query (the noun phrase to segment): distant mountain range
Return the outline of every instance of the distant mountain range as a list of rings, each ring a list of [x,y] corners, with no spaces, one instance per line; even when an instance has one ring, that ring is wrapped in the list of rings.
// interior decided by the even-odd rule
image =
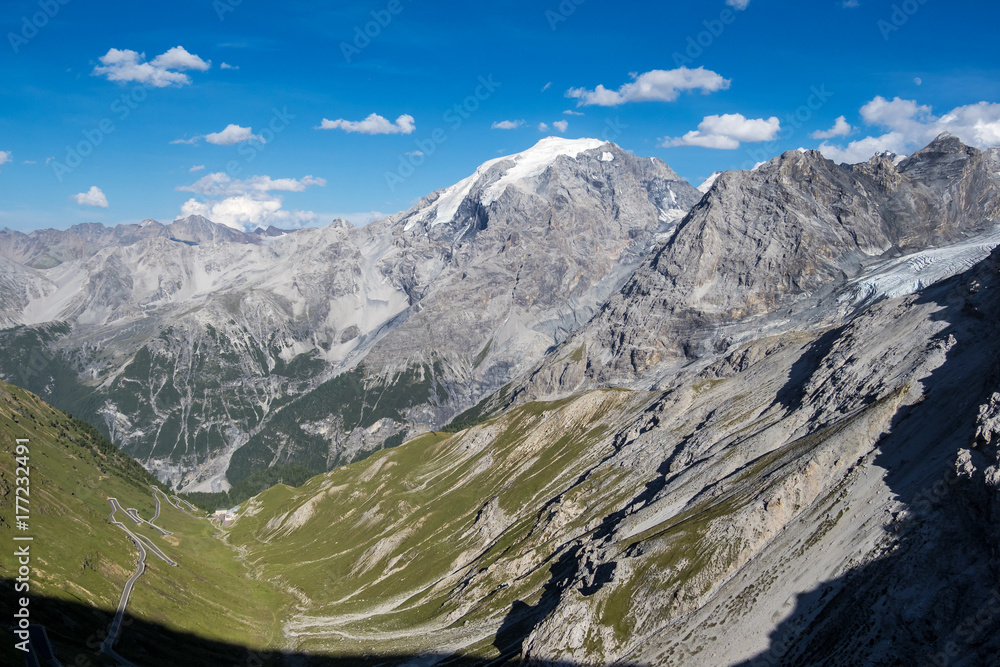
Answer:
[[[96,224],[30,233],[0,232],[0,322],[8,328],[0,336],[8,348],[45,356],[42,368],[25,370],[21,355],[8,356],[2,376],[103,425],[114,440],[162,478],[190,489],[216,490],[243,479],[262,466],[299,465],[318,472],[397,442],[418,430],[439,427],[528,368],[590,318],[701,196],[660,160],[635,157],[604,141],[548,138],[522,153],[488,162],[463,182],[422,199],[413,209],[358,229],[344,221],[291,234],[272,228],[248,235],[195,216],[164,225],[152,221],[109,229]]]

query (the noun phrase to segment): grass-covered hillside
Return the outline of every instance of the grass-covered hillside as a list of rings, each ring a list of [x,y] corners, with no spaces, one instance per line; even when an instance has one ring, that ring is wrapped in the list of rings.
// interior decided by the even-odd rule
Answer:
[[[547,586],[558,569],[553,557],[569,535],[592,533],[608,510],[629,502],[632,488],[615,484],[630,471],[600,466],[603,459],[614,454],[613,425],[634,417],[649,395],[622,391],[599,391],[552,403],[531,403],[459,434],[431,433],[313,479],[297,490],[278,485],[246,503],[232,531],[232,540],[247,549],[250,561],[267,576],[279,576],[303,595],[307,603],[288,621],[287,634],[298,650],[335,656],[356,654],[389,655],[429,652],[453,653],[486,661],[516,655],[521,636],[512,624],[519,613],[531,618],[532,607],[545,604]]]
[[[117,607],[125,583],[135,571],[138,551],[124,531],[109,522],[109,497],[116,497],[123,509],[136,508],[143,519],[153,518],[155,503],[151,485],[157,482],[135,461],[104,439],[93,427],[47,405],[31,392],[0,382],[0,500],[0,537],[5,555],[12,549],[14,535],[31,535],[31,568],[32,622],[44,624],[62,664],[105,664],[106,660],[97,650]],[[198,663],[191,663],[191,646],[171,644],[162,633],[187,633],[196,637],[259,649],[279,646],[281,639],[280,619],[290,605],[290,597],[270,583],[256,579],[234,549],[224,544],[217,529],[205,519],[162,502],[157,525],[174,534],[165,537],[145,524],[135,525],[120,513],[115,517],[132,531],[147,538],[178,564],[175,568],[149,554],[144,573],[136,583],[127,607],[129,620],[115,649],[120,655],[140,665],[212,664],[212,660],[242,659],[243,649],[224,649],[232,655],[200,656]],[[15,522],[15,440],[29,439],[30,483],[30,531],[18,531]],[[0,559],[5,617],[16,596],[11,579],[16,576],[16,565],[7,554]],[[23,659],[6,640],[0,647],[0,664],[21,664]]]

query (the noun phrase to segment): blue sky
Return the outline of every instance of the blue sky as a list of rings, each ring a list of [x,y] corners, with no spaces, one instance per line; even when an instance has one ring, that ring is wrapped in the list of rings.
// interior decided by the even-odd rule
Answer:
[[[1000,144],[1000,65],[994,44],[1000,9],[995,3],[932,0],[779,2],[775,0],[626,3],[597,0],[473,3],[388,0],[349,3],[218,0],[149,1],[8,0],[1,11],[4,36],[0,51],[0,226],[23,230],[96,221],[113,224],[199,213],[234,226],[327,224],[337,214],[357,222],[408,208],[421,196],[459,181],[485,160],[526,149],[546,135],[609,138],[633,153],[660,157],[696,186],[714,170],[747,168],[793,147],[820,148],[838,162],[864,160],[877,150],[913,151],[946,129],[979,146]]]

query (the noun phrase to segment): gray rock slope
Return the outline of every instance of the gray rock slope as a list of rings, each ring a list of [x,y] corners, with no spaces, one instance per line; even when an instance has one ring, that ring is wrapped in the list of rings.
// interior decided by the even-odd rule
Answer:
[[[34,390],[60,407],[103,422],[117,442],[165,479],[204,489],[225,487],[225,471],[238,480],[274,464],[300,464],[319,471],[401,440],[408,431],[439,426],[527,368],[589,318],[701,195],[659,160],[636,157],[602,141],[549,138],[523,153],[489,162],[459,184],[428,196],[410,210],[357,230],[341,220],[328,227],[285,234],[244,234],[196,217],[164,225],[152,221],[110,229],[83,224],[65,231],[0,232],[0,338],[11,353],[2,369],[5,378]]]
[[[539,612],[521,650],[538,665],[554,659],[604,660],[646,665],[857,665],[920,664],[997,665],[1000,648],[1000,465],[996,445],[997,392],[1000,387],[1000,251],[966,274],[908,297],[885,301],[816,338],[788,332],[741,346],[656,400],[610,460],[633,471],[657,469],[657,475],[634,479],[635,498],[604,519],[604,529],[566,543],[559,555],[571,556],[555,576],[559,593]],[[621,620],[609,625],[608,604],[629,590],[633,604]],[[583,639],[589,634],[606,638],[599,651]],[[604,630],[629,626],[626,642]]]
[[[678,366],[775,329],[840,321],[852,307],[887,293],[885,282],[894,282],[898,293],[912,290],[967,267],[969,257],[982,258],[995,243],[996,224],[1000,217],[1000,175],[997,148],[982,153],[947,133],[897,166],[885,155],[857,165],[837,165],[814,151],[791,151],[750,172],[727,172],[719,177],[703,199],[586,327],[577,332],[568,344],[587,351],[580,359],[547,365],[537,378],[539,393],[595,384],[649,383]],[[895,266],[904,268],[900,275],[876,277]],[[963,260],[959,248],[979,248]],[[934,263],[936,269],[921,277],[920,269]]]
[[[433,433],[309,481],[300,489],[274,489],[249,501],[231,536],[265,578],[280,577],[303,601],[285,624],[285,636],[297,650],[343,654],[420,655],[428,664],[470,654],[490,664],[666,666],[857,665],[996,665],[1000,649],[1000,465],[997,452],[1000,392],[1000,249],[964,273],[908,295],[868,304],[832,327],[790,328],[745,342],[674,372],[670,387],[656,391],[596,389],[514,407],[453,435]]]

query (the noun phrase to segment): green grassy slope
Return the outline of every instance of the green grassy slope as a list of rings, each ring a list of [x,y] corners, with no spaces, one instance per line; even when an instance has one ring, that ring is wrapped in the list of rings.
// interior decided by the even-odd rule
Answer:
[[[639,409],[647,396],[623,391],[598,391],[573,399],[522,406],[471,430],[456,434],[432,433],[309,481],[299,489],[278,486],[249,501],[232,531],[232,540],[249,550],[250,560],[269,576],[279,576],[309,599],[301,616],[292,618],[289,629],[298,649],[330,655],[400,653],[448,649],[483,658],[497,658],[496,630],[513,604],[537,602],[552,573],[549,558],[567,534],[598,526],[603,512],[626,501],[628,492],[614,487],[617,471],[604,469],[591,476],[590,471],[615,450],[609,440],[612,426]],[[561,495],[564,506],[584,497],[603,497],[603,502],[567,517],[557,530],[551,530],[550,500]]]
[[[96,664],[104,664],[95,651],[113,615],[126,580],[134,572],[138,552],[123,530],[109,523],[109,497],[116,497],[123,508],[136,508],[144,519],[153,517],[154,501],[150,484],[156,481],[138,464],[101,437],[93,428],[49,406],[31,392],[0,382],[0,499],[0,536],[5,554],[12,550],[14,534],[33,536],[31,593],[78,605],[87,611],[73,617],[40,608],[35,619],[45,623],[62,663],[71,665],[80,655]],[[151,555],[146,560],[146,571],[136,584],[127,609],[130,614],[177,631],[261,649],[281,645],[280,618],[290,606],[290,598],[272,584],[254,579],[235,551],[221,540],[217,530],[206,519],[187,514],[163,503],[157,524],[174,535],[165,537],[146,526],[136,526],[119,514],[116,518],[138,534],[146,536],[179,565],[173,568]],[[130,632],[126,626],[117,647],[118,653],[143,665],[183,664],[190,659],[183,646],[163,646],[153,635]],[[29,439],[30,463],[30,531],[17,531],[14,517],[15,439]],[[5,599],[14,599],[10,579],[16,575],[14,563],[5,555],[0,561]],[[21,659],[5,641],[0,656],[5,665]]]

